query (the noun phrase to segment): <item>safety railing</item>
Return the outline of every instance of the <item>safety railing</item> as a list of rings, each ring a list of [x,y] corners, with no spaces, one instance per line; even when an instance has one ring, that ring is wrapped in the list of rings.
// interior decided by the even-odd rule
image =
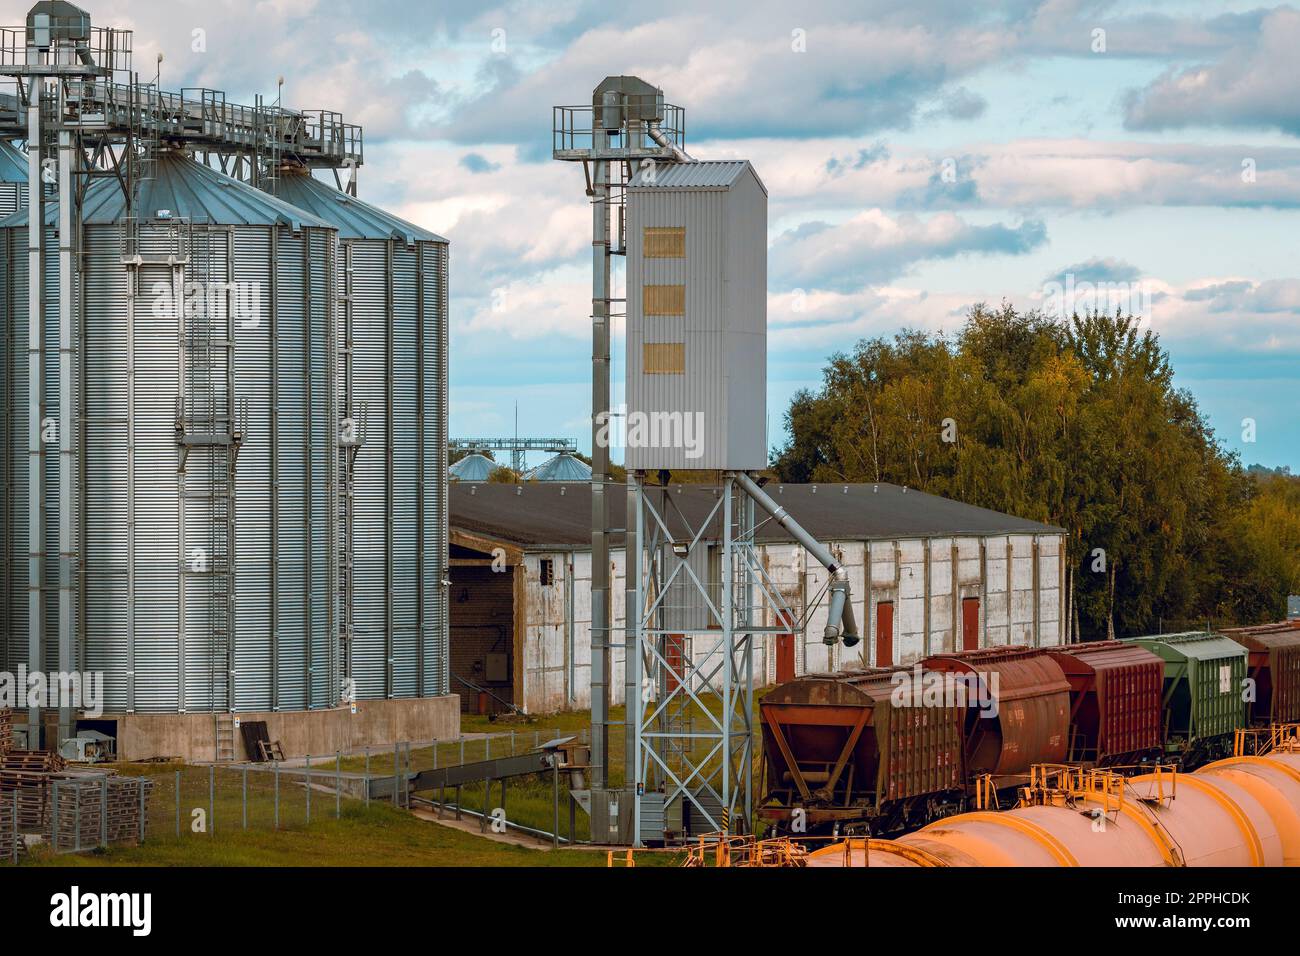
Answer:
[[[97,71],[103,73],[130,71],[133,39],[132,31],[92,26],[84,48],[89,54]],[[0,28],[0,72],[10,68],[19,71],[30,65],[26,26]],[[37,63],[47,67],[60,56],[64,56],[71,47],[66,41],[58,41],[51,49],[40,52]]]
[[[595,133],[599,129],[611,136],[607,148],[611,151],[630,149],[626,134],[627,126],[605,129],[597,124],[597,109],[593,105],[553,106],[553,154],[562,158],[595,148]],[[686,148],[685,109],[671,104],[662,104],[662,118],[656,125],[659,132],[675,147],[682,150]],[[639,149],[653,151],[662,149],[664,156],[672,156],[671,149],[656,146],[647,134]]]
[[[1294,723],[1272,724],[1266,727],[1238,728],[1234,733],[1233,755],[1237,757],[1244,756],[1262,756],[1275,751],[1300,752],[1300,724]]]

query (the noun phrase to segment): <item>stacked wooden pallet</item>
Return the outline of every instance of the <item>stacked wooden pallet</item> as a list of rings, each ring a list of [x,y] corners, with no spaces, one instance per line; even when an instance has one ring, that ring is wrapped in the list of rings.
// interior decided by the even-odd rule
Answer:
[[[6,708],[0,708],[0,756],[11,750],[13,745],[13,713],[12,709]]]
[[[90,849],[103,843],[136,842],[144,838],[147,821],[147,812],[153,781],[144,777],[125,777],[114,773],[81,769],[70,769],[64,772],[49,774],[48,781],[50,795],[44,832],[51,835],[51,841],[57,850]]]
[[[21,832],[40,833],[45,826],[50,774],[62,771],[65,765],[62,758],[52,752],[12,750],[0,756],[0,803],[6,803],[12,811],[17,794],[18,827]]]
[[[14,811],[13,800],[11,796],[7,801],[0,799],[0,864],[14,862],[16,858],[21,858],[26,852],[26,845],[21,834],[16,829],[14,825]]]
[[[7,802],[0,800],[0,864],[6,864],[20,860],[27,851],[27,844],[13,824],[13,796]]]

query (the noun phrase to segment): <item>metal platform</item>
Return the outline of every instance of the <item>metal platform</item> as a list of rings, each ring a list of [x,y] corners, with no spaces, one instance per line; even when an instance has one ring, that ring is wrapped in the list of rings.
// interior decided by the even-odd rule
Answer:
[[[79,129],[86,133],[100,133],[108,137],[153,136],[164,144],[220,155],[276,151],[282,159],[313,168],[350,168],[364,164],[363,132],[360,126],[343,122],[341,113],[325,110],[296,111],[277,106],[250,106],[228,103],[223,91],[194,88],[175,93],[155,90],[148,84],[90,81],[83,84],[76,102],[80,118]],[[15,85],[0,93],[0,138],[11,140],[27,138],[26,102]],[[24,67],[3,67],[11,76]]]
[[[68,84],[62,103],[62,115],[44,117],[45,128],[71,127],[84,136],[116,140],[151,140],[156,144],[222,156],[251,154],[316,168],[356,168],[365,161],[361,126],[344,122],[341,113],[324,109],[290,110],[277,103],[249,105],[228,103],[224,91],[206,88],[186,88],[170,93],[132,71],[132,31],[86,26],[84,38],[72,39],[59,34],[39,47],[33,46],[30,26],[0,27],[0,76],[9,78],[0,82],[0,140],[27,140],[29,131],[28,102],[30,82],[42,78]]]

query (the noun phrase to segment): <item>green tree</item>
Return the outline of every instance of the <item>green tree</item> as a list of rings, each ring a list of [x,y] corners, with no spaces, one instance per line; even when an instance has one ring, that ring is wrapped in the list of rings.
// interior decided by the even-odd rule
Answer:
[[[1279,616],[1287,592],[1300,586],[1300,496],[1290,475],[1265,490],[1219,445],[1191,395],[1174,387],[1170,361],[1155,335],[1132,316],[1093,313],[1057,323],[1037,313],[1022,314],[1006,305],[973,307],[961,331],[951,338],[914,331],[858,342],[852,353],[831,355],[819,390],[798,392],[785,415],[788,443],[774,451],[775,471],[783,481],[887,481],[1056,525],[1066,529],[1066,618],[1074,635],[1114,636],[1222,621],[1250,621]]]

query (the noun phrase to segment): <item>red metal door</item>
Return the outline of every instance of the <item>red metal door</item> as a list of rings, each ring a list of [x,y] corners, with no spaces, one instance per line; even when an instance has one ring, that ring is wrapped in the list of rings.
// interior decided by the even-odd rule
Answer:
[[[893,602],[879,602],[876,609],[876,667],[893,666],[893,632],[894,610]]]
[[[793,633],[783,633],[777,635],[776,644],[776,684],[782,684],[794,680],[796,675],[795,660],[795,639]],[[780,616],[782,625],[789,626],[790,622],[787,616],[782,612]]]
[[[683,666],[685,636],[681,634],[669,634],[666,639],[665,646],[665,659],[669,669],[666,679],[666,691],[671,694],[681,683],[676,675],[681,674]]]
[[[962,603],[962,651],[979,650],[979,598],[963,598]]]

